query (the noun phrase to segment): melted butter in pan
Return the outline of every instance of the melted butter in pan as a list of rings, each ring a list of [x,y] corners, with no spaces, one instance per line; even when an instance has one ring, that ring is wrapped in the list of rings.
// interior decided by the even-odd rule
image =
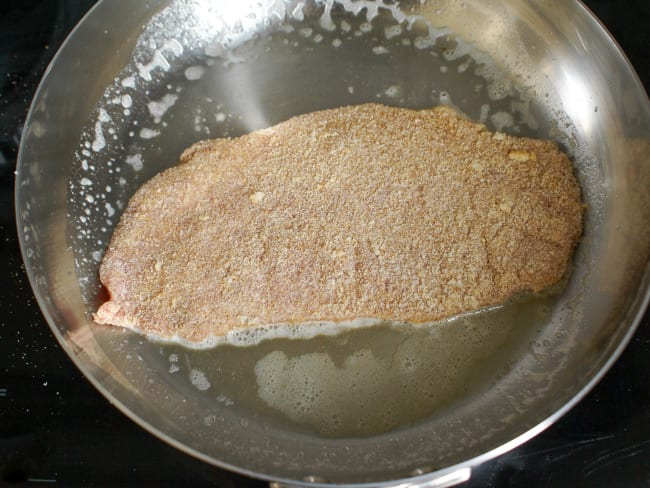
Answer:
[[[550,319],[553,297],[526,297],[511,302],[502,307],[424,326],[385,323],[307,339],[277,338],[243,348],[225,344],[209,350],[193,350],[166,345],[164,350],[185,356],[193,371],[200,370],[211,386],[207,394],[225,398],[236,406],[294,429],[328,437],[362,437],[375,435],[418,422],[486,387],[512,363],[529,333],[542,327]]]

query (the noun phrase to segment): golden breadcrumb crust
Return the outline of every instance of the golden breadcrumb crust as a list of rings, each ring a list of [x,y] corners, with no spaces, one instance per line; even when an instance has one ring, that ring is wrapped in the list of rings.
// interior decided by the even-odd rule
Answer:
[[[539,292],[561,280],[582,230],[581,194],[568,157],[551,142],[494,133],[445,107],[418,111],[367,104],[308,113],[242,137],[199,142],[182,153],[181,164],[157,175],[138,190],[122,216],[100,267],[100,277],[111,298],[97,310],[95,321],[130,327],[165,337],[178,336],[189,341],[199,341],[245,327],[288,322],[341,321],[364,317],[421,323],[501,303],[524,291]]]

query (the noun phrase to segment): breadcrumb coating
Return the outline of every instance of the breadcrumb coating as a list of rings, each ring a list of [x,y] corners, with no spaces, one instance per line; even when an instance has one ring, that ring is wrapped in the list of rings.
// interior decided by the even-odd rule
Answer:
[[[242,137],[198,142],[183,153],[180,164],[157,175],[137,191],[120,219],[100,268],[100,277],[111,297],[96,313],[95,321],[134,328],[146,333],[198,342],[241,328],[271,324],[373,318],[416,323],[432,321],[503,303],[518,293],[541,291],[561,281],[583,228],[580,191],[570,160],[553,142],[494,133],[445,107],[415,111],[371,103],[309,113]]]

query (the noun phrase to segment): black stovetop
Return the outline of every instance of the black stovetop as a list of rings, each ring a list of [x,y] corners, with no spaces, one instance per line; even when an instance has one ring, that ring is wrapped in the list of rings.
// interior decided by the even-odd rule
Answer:
[[[175,450],[137,426],[112,406],[87,382],[56,342],[38,308],[25,275],[16,235],[13,202],[14,171],[21,129],[30,102],[42,74],[64,38],[95,1],[91,0],[27,0],[20,2],[4,2],[0,14],[0,279],[3,284],[0,296],[0,484],[83,486],[176,486],[261,487],[267,484],[219,470]],[[468,487],[499,486],[650,486],[650,316],[648,312],[626,351],[596,388],[570,412],[543,433],[517,449],[474,470]],[[587,0],[587,4],[610,30],[630,59],[648,90],[650,86],[650,3],[646,0]]]

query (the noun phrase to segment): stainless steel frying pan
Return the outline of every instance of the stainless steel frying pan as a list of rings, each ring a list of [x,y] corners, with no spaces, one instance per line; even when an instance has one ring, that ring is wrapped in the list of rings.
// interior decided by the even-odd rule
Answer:
[[[650,103],[631,67],[595,18],[577,1],[468,0],[380,2],[306,0],[220,1],[199,0],[134,2],[115,0],[99,2],[77,27],[53,61],[32,104],[19,154],[16,206],[22,250],[33,289],[44,314],[63,348],[86,376],[111,402],[151,433],[204,461],[245,474],[291,485],[444,486],[469,478],[472,467],[512,448],[543,430],[580,400],[614,362],[631,337],[649,298],[650,202]],[[422,329],[386,326],[311,339],[272,339],[244,349],[235,345],[199,350],[152,342],[127,331],[93,325],[90,315],[102,298],[97,279],[98,264],[125,203],[143,181],[176,162],[182,149],[202,138],[236,135],[270,125],[301,112],[369,101],[416,108],[445,103],[497,130],[554,139],[572,155],[586,205],[585,228],[570,277],[558,295],[531,298],[496,311]]]

